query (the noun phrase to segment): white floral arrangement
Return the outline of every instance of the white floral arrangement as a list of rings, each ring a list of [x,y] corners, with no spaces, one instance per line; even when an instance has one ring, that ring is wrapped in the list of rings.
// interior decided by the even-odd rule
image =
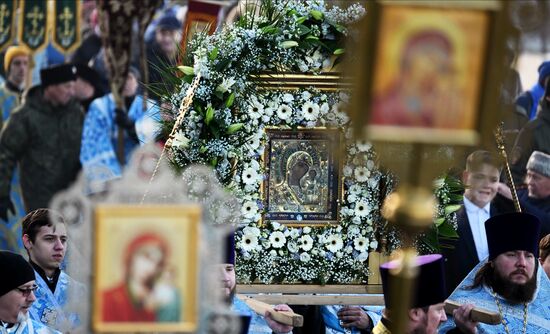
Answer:
[[[344,52],[343,40],[348,34],[346,25],[359,19],[365,12],[360,5],[351,5],[345,10],[335,7],[329,9],[323,1],[276,0],[262,2],[258,17],[247,15],[237,24],[224,27],[221,32],[211,36],[202,35],[192,41],[187,48],[186,62],[179,68],[184,74],[180,81],[178,91],[169,97],[172,105],[179,105],[195,77],[200,74],[200,83],[195,93],[192,105],[172,143],[171,152],[172,161],[179,169],[194,163],[208,164],[214,168],[221,183],[241,201],[242,226],[236,233],[237,275],[239,282],[286,283],[302,282],[317,283],[365,283],[369,274],[368,267],[368,253],[378,248],[378,240],[382,237],[387,240],[389,249],[396,248],[398,241],[393,234],[387,234],[386,223],[380,215],[381,202],[390,188],[381,194],[380,183],[389,184],[387,176],[378,170],[375,154],[370,143],[365,141],[355,142],[352,137],[349,118],[343,109],[349,98],[348,92],[322,92],[312,87],[291,91],[256,90],[254,81],[248,79],[250,74],[268,71],[287,71],[318,74],[335,63]],[[342,171],[344,192],[340,208],[340,221],[339,225],[291,227],[272,221],[261,220],[264,209],[260,188],[265,176],[264,166],[260,163],[266,142],[264,130],[267,126],[284,128],[313,127],[341,128],[344,134],[346,155]]]

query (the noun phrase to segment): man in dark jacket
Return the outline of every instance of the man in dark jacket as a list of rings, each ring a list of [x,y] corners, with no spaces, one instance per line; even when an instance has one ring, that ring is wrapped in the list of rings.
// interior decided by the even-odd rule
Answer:
[[[544,94],[539,103],[540,110],[538,112],[536,118],[528,122],[521,130],[516,140],[511,156],[511,169],[515,184],[523,184],[526,172],[526,164],[531,154],[534,150],[550,154],[550,81],[547,80]]]
[[[162,92],[171,92],[173,85],[169,80],[169,76],[164,75],[165,72],[169,71],[169,67],[176,65],[177,50],[181,36],[181,24],[175,16],[165,15],[159,21],[155,29],[155,38],[151,43],[147,44],[148,76],[148,84],[149,97],[158,101]]]
[[[518,200],[523,212],[529,213],[536,216],[541,222],[540,238],[550,234],[550,155],[539,151],[534,151],[531,155],[527,163],[527,172],[526,179],[527,189],[522,189],[518,190]],[[508,186],[501,184],[499,186],[499,193],[503,198],[501,207],[506,208],[506,212],[511,212],[515,211],[512,200],[512,195]]]
[[[11,179],[15,168],[19,163],[21,184],[25,206],[27,212],[38,208],[48,207],[50,201],[57,192],[66,188],[74,181],[80,169],[79,157],[82,129],[84,117],[81,107],[73,98],[73,88],[75,77],[75,70],[73,65],[64,64],[40,70],[41,85],[31,88],[24,99],[23,105],[13,113],[0,135],[0,219],[5,218],[9,209],[13,208],[9,196]]]

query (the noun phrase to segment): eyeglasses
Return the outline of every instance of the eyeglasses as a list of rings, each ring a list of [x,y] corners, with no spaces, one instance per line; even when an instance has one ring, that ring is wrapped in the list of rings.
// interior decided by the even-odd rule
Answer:
[[[24,297],[28,297],[29,296],[31,292],[36,292],[38,288],[38,285],[33,285],[32,287],[26,288],[19,288],[19,287],[14,290],[18,290]]]

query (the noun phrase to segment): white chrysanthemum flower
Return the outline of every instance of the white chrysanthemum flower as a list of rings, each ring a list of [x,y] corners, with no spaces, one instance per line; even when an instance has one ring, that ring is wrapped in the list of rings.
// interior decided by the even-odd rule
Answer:
[[[330,109],[328,103],[323,103],[320,107],[320,112],[324,114],[326,114],[329,110]]]
[[[355,215],[359,217],[363,217],[367,216],[369,212],[369,207],[367,202],[366,204],[366,202],[362,200],[355,203]]]
[[[277,256],[277,251],[273,249],[272,250],[271,249],[269,253],[271,257],[272,255],[273,257]]]
[[[258,206],[256,202],[254,201],[248,201],[243,204],[243,205],[241,209],[241,212],[245,218],[250,219],[254,218],[254,217],[258,212]]]
[[[248,106],[248,112],[249,116],[253,119],[258,119],[262,117],[264,111],[264,107],[259,101],[255,100]]]
[[[242,236],[241,243],[241,249],[246,252],[250,251],[255,250],[258,245],[258,237],[254,235],[250,234],[245,234]]]
[[[310,261],[311,259],[310,255],[307,253],[305,252],[300,254],[300,261],[302,262],[306,262],[306,263]]]
[[[284,94],[283,94],[282,98],[283,102],[288,103],[292,103],[290,102],[294,101],[294,96],[292,94],[286,93]]]
[[[273,230],[280,230],[282,226],[281,224],[275,221],[272,221],[271,223]]]
[[[310,92],[306,91],[302,92],[302,96],[301,94],[303,100],[307,100],[306,101],[310,99],[311,97],[312,96]]]
[[[331,234],[333,235],[329,235],[326,239],[326,247],[330,252],[334,253],[340,250],[343,246],[343,242],[340,236],[335,234]]]
[[[252,226],[248,226],[243,229],[243,234],[249,235],[253,235],[257,237],[259,237],[261,233],[260,229],[256,227]]]
[[[288,241],[287,247],[289,251],[289,252],[294,253],[298,252],[298,246],[295,242],[291,241],[289,243]]]
[[[370,171],[365,167],[357,167],[354,172],[355,179],[359,182],[366,182],[370,176]]]
[[[313,245],[313,239],[308,235],[302,235],[299,239],[299,247],[305,251],[308,251],[312,249]]]
[[[313,121],[316,120],[319,115],[319,105],[315,103],[310,102],[306,102],[302,107],[302,115],[305,119],[309,121]]]
[[[250,149],[250,150],[254,151],[259,148],[260,144],[261,134],[254,134],[248,138],[246,144]]]
[[[302,233],[309,234],[311,232],[311,228],[307,226],[305,227],[304,227],[302,231],[304,232]]]
[[[281,104],[277,110],[277,115],[281,120],[285,120],[289,119],[292,114],[292,108],[289,106],[285,104]]]
[[[258,173],[257,172],[254,168],[249,168],[251,167],[244,169],[241,176],[243,183],[250,185],[250,184],[254,184],[258,181],[259,177]]]
[[[369,141],[365,140],[359,140],[356,142],[356,146],[359,151],[363,152],[367,152],[372,146],[372,145]]]
[[[353,172],[353,168],[351,166],[347,165],[345,165],[343,169],[343,174],[345,177],[349,177],[351,176]]]
[[[295,229],[290,230],[290,237],[294,239],[300,236],[300,232],[299,229],[295,228]]]
[[[379,180],[378,178],[372,177],[374,178],[370,178],[368,182],[369,187],[373,188],[371,189],[376,189],[378,188]]]
[[[371,246],[369,247],[375,250],[378,248],[378,242],[377,240],[372,240],[374,241],[371,241],[369,246]]]
[[[284,234],[283,233],[279,231],[275,231],[274,233],[273,231],[269,237],[269,239],[273,248],[280,248],[284,246],[286,242],[286,238]]]
[[[175,135],[173,139],[172,145],[175,147],[180,148],[188,148],[190,141],[185,135],[182,130],[179,130]]]
[[[361,262],[363,262],[367,260],[368,258],[368,252],[362,252],[356,257],[356,261],[357,260]]]
[[[367,160],[366,166],[368,170],[372,170],[373,169],[375,165],[374,161],[369,159],[370,160]]]
[[[350,226],[348,229],[348,236],[354,236],[359,234],[360,232],[360,230],[358,226]]]
[[[355,239],[354,240],[354,249],[360,252],[363,252],[367,250],[369,246],[369,241],[367,238],[363,237],[359,237]]]

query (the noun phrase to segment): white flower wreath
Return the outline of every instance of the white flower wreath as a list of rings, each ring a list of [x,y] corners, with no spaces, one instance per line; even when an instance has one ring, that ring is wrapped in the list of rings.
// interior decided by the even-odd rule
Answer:
[[[201,81],[195,92],[194,101],[182,124],[171,148],[173,162],[181,168],[193,163],[209,164],[214,168],[221,182],[241,200],[242,225],[247,226],[236,233],[238,279],[242,282],[260,281],[266,283],[297,282],[332,283],[365,282],[368,276],[368,253],[378,247],[377,241],[385,231],[385,222],[380,215],[380,202],[391,189],[385,175],[377,169],[375,154],[370,143],[353,141],[348,117],[343,108],[350,98],[346,91],[327,93],[311,87],[294,91],[258,91],[248,75],[264,71],[285,71],[318,73],[335,62],[344,53],[343,40],[347,33],[346,25],[360,18],[365,12],[360,5],[351,5],[345,10],[335,7],[328,9],[324,1],[275,0],[263,2],[259,18],[246,15],[238,24],[227,26],[221,32],[211,36],[199,36],[188,45],[187,65],[180,68],[184,74],[178,91],[170,96],[172,105],[179,105],[196,75],[201,74]],[[266,141],[263,129],[267,127],[320,127],[341,128],[344,133],[346,154],[343,170],[344,196],[341,204],[339,225],[318,227],[290,227],[274,221],[259,222],[264,206],[260,192],[265,170],[259,163]],[[397,238],[391,235],[384,235],[390,249],[397,245]],[[380,188],[381,183],[387,184],[383,194]]]

